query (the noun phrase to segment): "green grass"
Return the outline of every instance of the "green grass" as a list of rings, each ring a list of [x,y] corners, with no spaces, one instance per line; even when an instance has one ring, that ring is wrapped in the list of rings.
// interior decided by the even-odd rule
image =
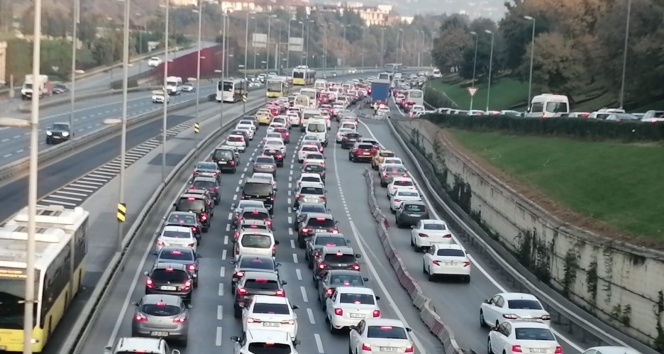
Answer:
[[[526,107],[528,92],[528,83],[507,77],[497,78],[492,82],[490,104],[490,109],[511,109],[515,107]],[[470,108],[470,96],[466,88],[470,86],[470,81],[446,81],[436,80],[426,84],[433,88],[443,92],[462,109],[466,110]],[[487,101],[487,83],[480,83],[475,85],[478,89],[473,100],[473,109],[485,110]]]
[[[492,132],[474,132],[450,129],[460,143],[484,158],[498,168],[520,180],[526,185],[542,192],[574,211],[603,222],[631,235],[641,236],[658,241],[664,241],[664,220],[661,216],[661,201],[664,194],[664,185],[661,181],[664,174],[664,148],[660,145],[637,145],[608,142],[582,142],[565,139],[515,136]]]

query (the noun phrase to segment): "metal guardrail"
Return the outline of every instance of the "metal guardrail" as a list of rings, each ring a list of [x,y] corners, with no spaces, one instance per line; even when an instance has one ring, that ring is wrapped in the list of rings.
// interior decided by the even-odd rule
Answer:
[[[93,92],[89,93],[77,94],[75,98],[76,102],[83,101],[83,100],[99,98],[108,96],[122,94],[123,90],[106,90]],[[61,105],[70,104],[71,96],[68,94],[54,99],[46,100],[40,100],[39,108],[47,108]],[[149,86],[145,87],[140,87],[130,88],[126,91],[130,93],[155,90],[162,88],[159,86]],[[27,113],[31,112],[31,102],[29,101],[20,105],[18,110],[23,113]]]

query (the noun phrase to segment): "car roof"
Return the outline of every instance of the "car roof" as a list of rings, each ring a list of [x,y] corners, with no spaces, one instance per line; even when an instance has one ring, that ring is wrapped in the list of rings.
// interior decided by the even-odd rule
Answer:
[[[267,208],[264,207],[251,206],[243,208],[243,213],[256,211],[259,212],[268,212]]]
[[[194,253],[194,251],[193,249],[189,247],[171,246],[166,246],[162,248],[161,247],[160,253],[163,252],[169,252],[176,251],[185,252]]]
[[[153,267],[153,269],[164,269],[171,268],[177,270],[182,270],[186,271],[187,269],[187,265],[180,263],[163,262],[161,263],[155,263]]]
[[[212,182],[216,182],[216,178],[212,177],[209,177],[199,176],[194,178],[193,182],[200,181]]]
[[[603,354],[639,354],[641,353],[634,349],[629,347],[617,346],[599,346],[597,347],[593,347],[586,349],[586,351],[591,350],[596,350],[602,353]]]
[[[324,184],[319,182],[317,182],[303,181],[301,184],[301,188],[307,187],[311,187],[324,188]]]
[[[356,276],[363,277],[361,271],[356,270],[340,269],[332,269],[323,271],[331,275],[352,275]]]
[[[399,327],[406,328],[406,325],[401,321],[396,319],[380,318],[367,318],[365,319],[364,320],[366,325],[369,326],[380,326]]]
[[[117,352],[132,352],[130,351],[143,352],[141,351],[159,353],[164,346],[161,344],[166,342],[160,338],[150,338],[128,337],[123,337],[118,340],[118,345],[113,349]]]
[[[356,293],[363,294],[374,294],[374,293],[373,289],[366,287],[361,287],[347,286],[345,287],[340,287],[336,289],[338,293],[349,293],[358,294]]]
[[[165,225],[162,231],[176,231],[185,232],[189,232],[192,230],[188,227],[184,227],[171,225],[167,225],[166,227]]]
[[[443,225],[447,227],[447,225],[445,221],[436,219],[424,219],[420,221],[424,224],[434,224]]]
[[[254,162],[257,162],[259,158],[260,159],[267,160],[272,160],[274,163],[274,158],[273,156],[269,156],[261,155],[262,156],[257,156]]]
[[[271,187],[271,183],[263,178],[254,178],[250,177],[245,180],[245,184],[248,183],[253,183],[270,185]]]
[[[330,237],[346,239],[344,235],[340,233],[324,232],[317,232],[316,234],[315,232],[313,239],[314,239],[320,236],[321,237]]]
[[[314,173],[310,173],[306,172],[301,174],[299,179],[302,179],[304,177],[311,177],[320,179],[321,178],[319,174]],[[302,182],[305,183],[313,183],[311,182]]]
[[[526,320],[522,321],[510,321],[510,325],[511,324],[513,328],[538,328],[551,330],[551,329],[548,324],[544,323],[543,321],[537,320]],[[554,335],[554,341],[558,341],[557,340]]]
[[[189,190],[185,193],[181,195],[180,194],[180,199],[185,198],[193,198],[199,200],[204,200],[207,190],[201,190]]]
[[[394,177],[392,180],[392,182],[399,181],[413,181],[413,179],[409,177]]]
[[[167,305],[179,306],[182,300],[179,296],[162,294],[150,294],[148,295],[144,295],[142,299],[142,303],[146,304],[155,304],[161,302],[165,303]]]
[[[247,342],[271,342],[291,345],[293,338],[291,338],[289,332],[285,331],[266,330],[258,329],[247,329],[246,334]]]
[[[177,216],[179,215],[184,216],[190,216],[194,217],[196,216],[195,213],[194,213],[190,211],[172,211],[169,213],[169,217],[174,215]],[[168,217],[167,218],[168,220]]]
[[[323,247],[322,253],[327,254],[338,253],[340,252],[344,254],[354,254],[353,250],[351,247],[345,246],[336,246],[330,247],[324,246],[326,247]]]
[[[418,205],[425,206],[426,208],[426,204],[422,201],[420,200],[407,200],[403,201],[403,204],[407,204]]]

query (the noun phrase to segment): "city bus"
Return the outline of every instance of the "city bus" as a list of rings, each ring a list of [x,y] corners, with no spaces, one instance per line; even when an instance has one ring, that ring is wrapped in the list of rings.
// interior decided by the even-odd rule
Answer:
[[[406,91],[405,98],[406,102],[410,104],[411,105],[424,105],[424,98],[423,100],[424,95],[423,91],[418,89],[411,89]]]
[[[61,206],[38,206],[36,218],[37,228],[35,239],[35,297],[31,351],[37,353],[42,352],[45,345],[71,304],[74,297],[80,289],[85,272],[85,258],[87,251],[87,230],[89,213],[82,208],[66,209]],[[0,350],[12,352],[22,352],[24,333],[23,329],[26,274],[28,212],[26,207],[0,228],[0,317]]]
[[[382,82],[387,81],[391,84],[394,78],[394,74],[390,72],[384,72],[378,74],[378,80],[380,80]]]
[[[267,97],[272,98],[276,98],[283,97],[288,95],[289,87],[288,83],[286,78],[282,77],[278,77],[276,78],[272,78],[267,80],[266,91]]]
[[[316,72],[313,70],[305,66],[297,66],[293,71],[293,76],[292,74],[293,81],[293,85],[303,86],[308,85],[312,85],[316,77]]]
[[[243,79],[228,79],[217,82],[216,98],[217,102],[222,102],[222,91],[223,93],[223,101],[231,103],[241,101],[243,96],[247,95],[248,89],[247,81]]]

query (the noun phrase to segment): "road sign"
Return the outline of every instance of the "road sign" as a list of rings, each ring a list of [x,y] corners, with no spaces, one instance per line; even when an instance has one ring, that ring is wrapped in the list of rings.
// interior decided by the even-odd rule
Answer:
[[[469,94],[472,98],[476,93],[479,90],[475,87],[468,87],[467,89]]]
[[[194,126],[194,130],[195,134],[198,134],[200,129],[199,123],[195,122],[193,128]]]
[[[252,46],[255,48],[265,48],[267,47],[268,37],[267,39],[267,34],[261,33],[254,33],[252,36]]]
[[[126,207],[126,203],[118,203],[117,206],[117,218],[118,222],[125,222],[126,218],[126,213],[127,209]]]
[[[243,103],[246,103],[247,101],[247,95],[243,95]]]
[[[288,43],[288,51],[291,52],[303,52],[304,50],[304,44],[303,46],[304,41],[302,37],[290,37]]]

